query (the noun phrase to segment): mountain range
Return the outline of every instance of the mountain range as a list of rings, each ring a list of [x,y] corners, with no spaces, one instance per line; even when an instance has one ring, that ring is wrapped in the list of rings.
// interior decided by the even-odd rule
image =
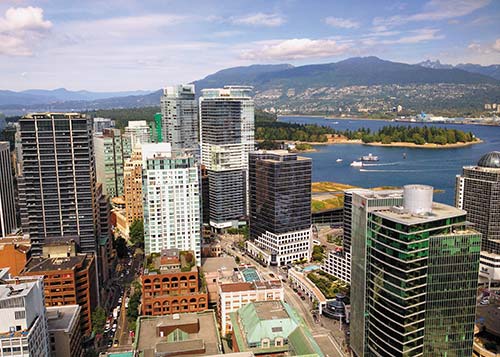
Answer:
[[[476,64],[466,63],[468,64],[458,64],[454,66],[447,64],[443,64],[438,60],[435,61],[427,60],[416,64],[423,67],[435,69],[460,69],[472,73],[476,73],[491,77],[495,79],[500,80],[500,65],[496,64],[494,65],[484,66]]]
[[[296,66],[288,64],[266,65],[254,65],[243,67],[235,67],[222,70],[194,82],[198,95],[203,88],[221,87],[228,84],[249,85],[254,86],[257,105],[259,105],[259,98],[275,91],[282,102],[289,100],[287,93],[291,90],[294,95],[324,88],[346,88],[386,86],[392,87],[397,86],[434,86],[445,85],[450,87],[467,85],[473,87],[478,86],[483,88],[479,100],[499,100],[500,86],[499,65],[483,66],[470,64],[454,66],[442,64],[438,61],[425,61],[414,65],[383,60],[373,57],[356,57],[333,63]],[[0,91],[0,111],[6,112],[44,110],[76,110],[81,111],[98,109],[139,107],[159,105],[161,90],[147,93],[143,91],[102,93],[85,91],[70,91],[63,88],[54,90],[29,90],[20,92]]]

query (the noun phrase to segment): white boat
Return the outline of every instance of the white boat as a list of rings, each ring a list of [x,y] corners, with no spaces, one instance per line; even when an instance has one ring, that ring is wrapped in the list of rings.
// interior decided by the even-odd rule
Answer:
[[[339,163],[344,161],[342,160],[344,159],[339,158],[335,161]]]
[[[368,155],[363,156],[358,159],[361,161],[378,161],[379,159],[379,157],[371,154],[370,152]]]
[[[355,167],[363,167],[363,162],[361,161],[353,161],[350,165],[350,166]]]

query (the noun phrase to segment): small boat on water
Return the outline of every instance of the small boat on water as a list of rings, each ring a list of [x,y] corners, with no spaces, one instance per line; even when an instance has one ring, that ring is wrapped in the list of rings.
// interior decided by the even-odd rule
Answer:
[[[334,124],[335,125],[339,124],[340,123],[336,121],[332,123]]]
[[[361,161],[353,161],[350,165],[350,166],[355,167],[363,167],[363,162]]]
[[[407,158],[407,154],[405,153],[403,153],[403,159],[406,159]]]
[[[343,159],[339,158],[335,161],[338,163],[343,162]]]
[[[360,161],[379,161],[379,157],[371,154],[370,152],[368,155],[365,155],[359,158]]]

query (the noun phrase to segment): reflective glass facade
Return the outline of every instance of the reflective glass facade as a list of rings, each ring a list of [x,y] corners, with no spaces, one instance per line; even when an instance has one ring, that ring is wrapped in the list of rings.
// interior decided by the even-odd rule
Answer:
[[[380,210],[368,214],[367,229],[365,273],[366,285],[365,308],[363,313],[365,317],[365,341],[364,356],[471,356],[472,347],[481,234],[467,228],[465,213],[457,210],[457,216],[443,217],[436,215],[423,222],[418,220],[406,224],[399,220],[392,220]]]

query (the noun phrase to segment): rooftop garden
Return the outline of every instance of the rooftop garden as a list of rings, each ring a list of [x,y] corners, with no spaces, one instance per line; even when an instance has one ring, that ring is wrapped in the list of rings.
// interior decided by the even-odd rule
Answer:
[[[307,275],[308,279],[316,285],[327,299],[331,299],[335,297],[337,293],[341,293],[349,296],[350,289],[350,285],[346,283],[325,272],[321,270],[317,270],[312,272]]]

